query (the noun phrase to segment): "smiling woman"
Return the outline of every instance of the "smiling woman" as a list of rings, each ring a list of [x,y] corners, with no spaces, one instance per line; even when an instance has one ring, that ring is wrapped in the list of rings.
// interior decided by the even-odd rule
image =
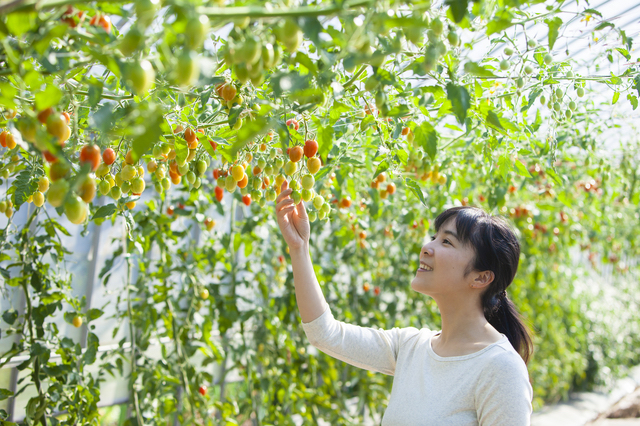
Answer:
[[[449,209],[436,218],[436,234],[420,251],[420,266],[411,284],[415,291],[430,296],[437,302],[442,318],[442,331],[409,327],[384,330],[357,326],[335,320],[317,281],[309,254],[310,227],[304,203],[295,204],[285,181],[277,201],[276,210],[281,231],[290,249],[297,301],[303,328],[310,342],[325,353],[357,367],[394,376],[390,399],[381,425],[530,425],[532,391],[526,365],[532,350],[532,344],[527,330],[504,291],[512,282],[517,270],[520,250],[517,238],[506,222],[477,208],[465,207]]]

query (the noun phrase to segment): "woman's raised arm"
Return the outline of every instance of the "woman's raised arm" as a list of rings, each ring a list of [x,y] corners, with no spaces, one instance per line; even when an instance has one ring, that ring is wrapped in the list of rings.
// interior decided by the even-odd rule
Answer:
[[[282,186],[282,191],[276,201],[276,211],[278,224],[285,241],[289,247],[293,272],[296,298],[301,318],[303,323],[309,323],[322,315],[328,306],[314,272],[309,252],[310,226],[308,216],[303,201],[296,206],[290,195],[293,191],[289,188],[286,180]]]

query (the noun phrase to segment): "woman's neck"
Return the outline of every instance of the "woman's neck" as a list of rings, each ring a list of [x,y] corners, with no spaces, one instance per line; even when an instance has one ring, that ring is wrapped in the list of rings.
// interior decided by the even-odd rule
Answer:
[[[441,346],[470,344],[480,341],[492,340],[499,339],[501,336],[488,322],[485,317],[479,301],[468,297],[454,299],[450,297],[440,300],[436,300],[441,314],[442,324],[442,331],[438,339]]]

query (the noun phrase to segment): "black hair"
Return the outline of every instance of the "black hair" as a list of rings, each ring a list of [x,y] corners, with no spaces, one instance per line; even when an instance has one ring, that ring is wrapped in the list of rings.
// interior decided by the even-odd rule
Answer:
[[[442,213],[435,219],[435,228],[436,232],[451,219],[455,220],[456,233],[460,242],[471,245],[475,252],[475,257],[467,269],[466,274],[476,271],[492,271],[495,277],[488,287],[481,296],[481,300],[485,318],[497,331],[507,336],[514,348],[527,364],[533,352],[533,344],[529,329],[522,319],[515,306],[507,297],[506,290],[512,282],[517,272],[520,254],[520,245],[515,233],[506,220],[499,216],[493,216],[478,207],[452,207]]]

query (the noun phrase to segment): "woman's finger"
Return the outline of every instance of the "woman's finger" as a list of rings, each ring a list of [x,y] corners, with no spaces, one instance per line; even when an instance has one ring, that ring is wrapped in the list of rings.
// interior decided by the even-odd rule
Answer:
[[[297,204],[296,208],[297,214],[300,218],[307,218],[307,214],[303,199]]]
[[[287,190],[283,190],[276,200],[276,203],[278,203],[292,193],[293,190],[291,189],[285,189]]]
[[[276,206],[276,211],[279,212],[284,206],[293,205],[294,201],[292,199],[288,198],[288,199],[281,200]]]

